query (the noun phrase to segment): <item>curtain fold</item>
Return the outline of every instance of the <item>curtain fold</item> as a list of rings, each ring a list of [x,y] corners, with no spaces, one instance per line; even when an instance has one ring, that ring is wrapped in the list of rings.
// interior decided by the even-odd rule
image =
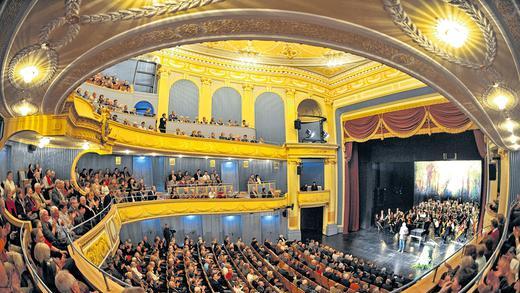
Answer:
[[[441,104],[433,105],[429,107],[429,113],[432,120],[436,125],[442,127],[452,129],[458,129],[463,127],[471,122],[469,118],[457,108],[457,107],[450,103]]]
[[[468,130],[473,124],[470,119],[455,106],[450,103],[445,103],[422,107],[424,106],[394,111],[386,113],[373,115],[346,121],[343,124],[346,141],[351,141],[362,142],[376,138],[381,138],[394,136],[403,138],[410,137],[421,131],[429,133],[436,132],[459,133]]]
[[[343,234],[347,234],[352,231],[359,231],[359,179],[358,154],[357,145],[351,142],[346,142],[344,150],[345,177],[344,184],[344,213]]]
[[[377,114],[373,116],[369,116],[347,121],[345,121],[344,126],[344,130],[346,134],[350,137],[360,140],[362,140],[375,134],[380,124],[380,118]]]
[[[343,234],[348,234],[349,231],[350,221],[350,172],[349,163],[352,157],[353,142],[346,142],[344,148],[344,168],[345,166],[344,174],[344,203],[343,213],[344,211],[343,220],[344,218],[343,227]]]
[[[358,146],[357,144],[353,146],[352,157],[350,161],[350,213],[349,230],[354,232],[359,230],[359,197],[359,171],[358,150]]]
[[[382,114],[382,121],[385,128],[389,132],[398,137],[408,137],[416,133],[420,129],[421,129],[427,118],[427,110],[423,107],[417,107],[419,108],[414,108],[396,111]]]
[[[483,225],[483,218],[485,211],[485,207],[487,203],[487,191],[488,179],[487,181],[489,171],[488,166],[486,159],[487,153],[487,148],[485,140],[484,135],[481,130],[473,130],[474,135],[476,144],[479,154],[483,160],[482,166],[483,168],[483,176],[481,193],[480,208],[480,217],[478,226],[477,231],[481,232]]]

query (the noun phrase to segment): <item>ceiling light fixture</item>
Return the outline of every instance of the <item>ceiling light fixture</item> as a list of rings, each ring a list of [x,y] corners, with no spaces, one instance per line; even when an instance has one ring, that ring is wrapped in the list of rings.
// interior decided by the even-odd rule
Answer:
[[[490,87],[488,89],[484,95],[484,102],[488,107],[498,111],[510,110],[511,108],[515,107],[517,103],[517,99],[514,91],[504,85],[499,85],[497,82]]]
[[[345,64],[346,62],[345,58],[344,57],[344,53],[336,51],[330,50],[323,55],[326,59],[326,66],[331,68],[340,66]]]
[[[38,107],[30,102],[27,99],[23,98],[21,100],[17,102],[11,107],[14,112],[20,116],[27,116],[36,114],[38,111]]]
[[[501,128],[510,132],[511,132],[512,134],[517,127],[518,129],[519,123],[513,120],[509,117],[501,124]]]
[[[244,63],[256,63],[257,61],[257,57],[258,57],[260,53],[253,47],[253,44],[251,40],[247,41],[247,46],[244,48],[239,50],[238,53],[241,55],[238,60]]]
[[[21,69],[20,69],[19,73],[25,83],[30,83],[39,75],[39,71],[37,67],[32,65],[28,65],[30,66],[26,66]]]
[[[51,140],[49,140],[51,139],[47,137],[44,137],[40,138],[38,146],[39,148],[43,148],[49,144]]]
[[[459,21],[451,19],[439,19],[436,24],[435,31],[437,38],[449,45],[455,48],[459,48],[462,47],[468,38],[469,34],[469,30],[465,24]]]
[[[516,144],[520,139],[519,137],[513,134],[507,138],[507,141],[512,142],[510,143]]]

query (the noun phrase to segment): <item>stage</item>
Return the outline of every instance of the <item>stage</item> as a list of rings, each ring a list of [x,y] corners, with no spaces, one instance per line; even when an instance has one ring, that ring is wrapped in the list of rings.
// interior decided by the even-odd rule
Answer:
[[[401,253],[397,252],[398,246],[398,238],[387,232],[378,232],[376,228],[370,228],[372,229],[362,230],[345,235],[340,234],[332,236],[321,236],[312,235],[302,232],[302,239],[310,238],[318,240],[337,249],[374,262],[379,265],[393,271],[398,274],[407,275],[413,274],[414,278],[429,269],[417,269],[412,266],[418,263],[420,256],[426,244],[429,245],[432,241],[424,243],[420,246],[417,240],[407,241],[405,252]],[[432,260],[432,265],[436,265],[454,253],[462,244],[454,242],[443,244],[441,240],[436,240],[436,245],[432,245],[433,249]]]

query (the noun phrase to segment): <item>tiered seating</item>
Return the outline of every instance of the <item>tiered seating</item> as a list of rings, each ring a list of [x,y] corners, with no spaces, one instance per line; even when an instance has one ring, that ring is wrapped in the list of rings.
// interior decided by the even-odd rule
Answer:
[[[232,289],[237,291],[240,290],[244,292],[249,292],[252,287],[247,281],[246,277],[242,273],[238,268],[233,257],[230,257],[225,245],[221,245],[214,241],[211,246],[213,253],[217,259],[217,263],[225,278],[229,283]]]

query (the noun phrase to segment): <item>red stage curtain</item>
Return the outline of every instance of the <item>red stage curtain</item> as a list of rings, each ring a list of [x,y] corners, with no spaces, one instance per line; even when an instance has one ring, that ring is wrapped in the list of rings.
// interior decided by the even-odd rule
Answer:
[[[429,109],[430,116],[435,124],[440,127],[447,128],[455,129],[462,128],[471,122],[469,118],[457,108],[457,107],[450,103],[444,103],[430,106]]]
[[[445,103],[424,107],[424,106],[401,110],[354,119],[345,121],[343,125],[346,139],[352,141],[363,142],[376,137],[384,138],[385,133],[389,133],[393,136],[405,138],[415,135],[421,129],[433,129],[437,128],[444,132],[453,133],[459,133],[468,130],[472,124],[469,118],[451,103]]]
[[[348,136],[357,139],[362,140],[371,136],[376,132],[378,127],[380,124],[380,120],[378,115],[372,115],[374,116],[369,116],[352,120],[345,121],[344,126],[345,131]]]
[[[355,231],[359,230],[359,179],[358,156],[357,146],[352,142],[346,142],[344,149],[344,162],[345,166],[344,185],[344,213],[343,234],[346,234],[351,231]]]
[[[417,107],[419,108],[414,108],[396,111],[394,112],[384,113],[382,117],[385,127],[391,132],[398,136],[403,135],[409,134],[412,132],[416,132],[423,125],[426,118],[426,111],[424,107]]]
[[[486,179],[488,178],[488,167],[486,159],[487,152],[487,148],[483,133],[479,130],[475,130],[473,131],[477,147],[479,154],[484,161],[483,166],[483,177],[484,179],[482,184],[481,197],[480,206],[481,204],[480,219],[479,223],[476,231],[481,231],[483,226],[483,218],[485,211],[485,207],[487,203],[487,185],[488,183]]]

